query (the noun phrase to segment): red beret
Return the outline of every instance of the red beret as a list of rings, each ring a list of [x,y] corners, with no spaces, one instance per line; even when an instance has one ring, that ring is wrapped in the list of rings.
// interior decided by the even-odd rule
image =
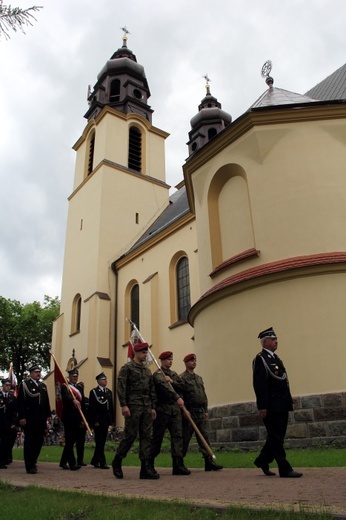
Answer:
[[[185,363],[191,360],[196,360],[196,355],[193,353],[189,353],[191,354],[186,355],[183,360]]]
[[[162,360],[168,359],[169,358],[173,356],[173,352],[169,351],[165,351],[163,352],[159,355],[159,359]]]
[[[133,346],[135,352],[137,352],[141,351],[148,350],[149,347],[148,343],[143,342],[139,342]]]

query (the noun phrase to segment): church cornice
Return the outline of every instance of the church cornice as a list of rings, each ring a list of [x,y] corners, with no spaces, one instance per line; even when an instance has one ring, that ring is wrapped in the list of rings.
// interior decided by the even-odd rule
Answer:
[[[79,148],[85,141],[92,127],[97,127],[104,117],[108,115],[121,119],[125,121],[136,121],[141,123],[145,126],[148,131],[166,139],[170,134],[154,126],[145,118],[139,114],[131,112],[127,114],[107,105],[102,110],[96,117],[95,119],[90,120],[84,129],[81,136],[72,147],[76,152]]]
[[[223,130],[213,139],[188,158],[183,166],[184,177],[186,185],[187,195],[190,207],[194,213],[195,210],[193,184],[192,183],[192,174],[221,152],[226,148],[252,129],[259,126],[290,123],[298,123],[338,119],[346,118],[346,104],[343,102],[315,102],[312,104],[305,104],[297,106],[289,105],[252,109],[241,116]]]
[[[254,288],[273,283],[289,280],[294,278],[335,273],[346,272],[346,252],[330,252],[312,255],[300,256],[289,258],[265,264],[239,272],[221,281],[204,293],[192,307],[188,316],[188,320],[191,326],[194,326],[194,322],[199,313],[211,305],[222,299]]]
[[[164,182],[149,175],[134,171],[119,164],[109,160],[103,159],[94,169],[91,174],[86,177],[82,182],[71,194],[68,198],[69,202],[83,187],[102,167],[108,167],[117,171],[120,171],[129,175],[135,176],[138,179],[155,184],[168,189],[171,187]]]

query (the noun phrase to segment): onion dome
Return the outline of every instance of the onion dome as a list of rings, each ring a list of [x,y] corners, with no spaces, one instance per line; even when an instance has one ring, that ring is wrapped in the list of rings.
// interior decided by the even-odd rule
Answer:
[[[89,88],[88,98],[89,108],[85,116],[89,121],[97,116],[104,106],[108,105],[124,113],[137,113],[141,115],[151,122],[153,110],[146,102],[151,95],[143,66],[137,63],[136,57],[133,53],[127,46],[127,37],[128,31],[124,27],[123,46],[117,50],[107,62],[100,72],[97,77],[97,82],[92,90]]]
[[[232,116],[222,109],[221,103],[218,102],[217,98],[212,95],[210,91],[209,78],[205,76],[207,82],[206,87],[206,95],[202,100],[198,108],[198,113],[190,120],[191,130],[189,133],[189,142],[187,143],[190,155],[202,147],[232,122]]]

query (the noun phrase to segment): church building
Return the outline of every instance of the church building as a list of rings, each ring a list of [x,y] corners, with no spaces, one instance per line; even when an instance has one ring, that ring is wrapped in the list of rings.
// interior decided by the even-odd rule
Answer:
[[[287,433],[291,438],[346,437],[346,399],[344,370],[346,357],[346,64],[303,96],[274,86],[268,61],[262,71],[267,84],[264,93],[234,122],[207,86],[196,115],[192,118],[182,179],[172,196],[165,178],[165,140],[169,134],[153,125],[153,111],[149,104],[150,90],[144,69],[128,46],[126,34],[122,45],[105,64],[89,94],[85,128],[75,145],[76,163],[73,186],[69,201],[61,300],[61,313],[53,327],[53,352],[63,370],[76,364],[87,392],[95,385],[95,375],[105,371],[111,388],[116,391],[116,375],[126,361],[132,319],[157,358],[162,350],[174,351],[173,369],[180,373],[184,370],[183,357],[193,351],[197,356],[196,372],[203,377],[209,398],[211,439],[218,443],[260,440],[265,435],[256,413],[252,383],[252,360],[261,348],[257,335],[261,331],[273,325],[279,340],[278,354],[284,359],[297,407]],[[46,383],[54,390],[52,373]],[[123,421],[117,409],[117,425]]]

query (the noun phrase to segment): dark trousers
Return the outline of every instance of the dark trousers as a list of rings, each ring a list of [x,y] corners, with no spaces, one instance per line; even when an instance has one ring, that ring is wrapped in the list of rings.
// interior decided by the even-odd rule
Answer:
[[[80,464],[83,460],[84,455],[85,435],[85,428],[80,426],[80,423],[64,423],[65,444],[60,461],[60,466],[64,465],[68,463],[70,467],[74,467],[76,464]],[[74,446],[76,445],[77,461],[74,452]]]
[[[182,419],[180,411],[175,414],[168,414],[158,411],[157,416],[153,424],[152,449],[152,458],[154,458],[161,452],[161,447],[165,432],[168,429],[171,439],[171,453],[172,457],[183,457],[183,448],[182,425]]]
[[[36,464],[43,444],[46,427],[46,421],[43,422],[37,421],[37,423],[31,423],[27,424],[24,428],[24,459],[26,470],[30,470],[34,468]]]
[[[140,460],[147,460],[151,458],[151,438],[152,422],[151,409],[142,406],[134,407],[131,407],[131,416],[125,418],[125,423],[124,436],[119,445],[116,453],[118,457],[125,458],[128,452],[139,434],[139,456]]]
[[[11,429],[9,428],[1,428],[0,431],[0,466],[2,466],[7,465],[11,457],[10,456],[12,446]]]
[[[288,412],[274,412],[268,411],[266,416],[263,421],[267,431],[267,437],[266,442],[261,451],[259,456],[256,460],[256,463],[260,466],[270,464],[275,459],[278,465],[280,475],[284,475],[293,469],[292,468],[286,458],[286,453],[284,449],[284,440],[287,428],[288,418]]]
[[[103,425],[99,425],[94,427],[95,447],[94,453],[91,462],[92,465],[96,465],[100,464],[101,466],[106,465],[106,459],[104,449],[107,437],[108,430],[108,426]]]
[[[86,429],[83,425],[81,428],[80,426],[77,433],[76,444],[77,464],[81,464],[84,460],[85,436],[86,438]]]
[[[187,452],[190,441],[195,430],[189,420],[183,417],[182,425],[183,429],[183,456],[185,456]],[[204,414],[196,416],[192,415],[192,418],[208,445],[210,445],[207,428],[207,421]],[[196,433],[196,438],[201,452],[204,457],[208,457],[209,455],[204,445],[199,436]]]

